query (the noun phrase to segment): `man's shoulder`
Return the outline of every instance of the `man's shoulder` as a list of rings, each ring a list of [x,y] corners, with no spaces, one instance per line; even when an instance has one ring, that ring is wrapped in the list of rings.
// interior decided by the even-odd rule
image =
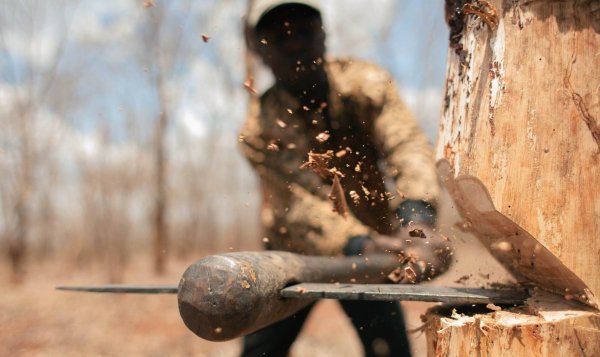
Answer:
[[[348,80],[354,79],[358,80],[379,81],[387,81],[391,79],[391,76],[389,72],[380,66],[372,62],[348,57],[341,57],[341,58],[328,59],[328,70],[331,75],[335,77],[341,77]]]
[[[351,58],[335,58],[328,61],[328,72],[331,79],[335,84],[336,89],[343,95],[366,95],[377,102],[381,100],[389,86],[394,86],[394,82],[390,73],[380,66],[374,63],[362,60]]]

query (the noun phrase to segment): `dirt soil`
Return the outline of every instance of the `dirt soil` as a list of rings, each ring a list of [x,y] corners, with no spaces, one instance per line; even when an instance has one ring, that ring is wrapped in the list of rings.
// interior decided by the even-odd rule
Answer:
[[[53,289],[58,285],[90,285],[107,283],[106,268],[79,270],[61,262],[31,267],[25,283],[19,286],[9,285],[8,264],[0,259],[0,356],[200,356],[229,357],[238,356],[240,349],[240,340],[218,343],[202,340],[189,331],[180,320],[175,295],[118,295],[66,292]],[[316,306],[292,349],[292,357],[361,357],[362,349],[355,331],[335,301],[325,300]],[[465,234],[456,239],[451,229],[447,229],[455,248],[454,262],[449,272],[434,280],[435,285],[479,287],[494,282],[504,282],[508,277],[506,272],[472,236]],[[123,282],[134,284],[175,284],[192,260],[171,261],[167,275],[157,278],[152,273],[151,260],[148,255],[146,259],[137,259],[130,263],[124,274]],[[433,304],[419,303],[404,303],[408,329],[415,329],[421,326],[420,316]],[[410,334],[414,357],[426,356],[424,335],[418,332]],[[454,227],[453,221],[449,218],[446,227]]]
[[[216,343],[203,340],[194,335],[180,322],[175,295],[122,295],[67,292],[54,290],[55,286],[80,284],[89,285],[106,283],[106,276],[101,269],[78,271],[59,263],[29,268],[27,281],[21,286],[10,285],[6,263],[0,266],[0,356],[197,356],[230,357],[237,356],[240,349],[240,340]],[[327,300],[317,305],[292,351],[293,357],[324,356],[360,357],[363,353],[355,332],[335,301]],[[166,283],[176,283],[190,261],[171,262],[169,272],[163,277],[157,278],[152,276],[149,261],[130,265],[125,275],[125,283],[153,284]],[[423,304],[408,305],[409,328],[419,327],[419,314],[427,307]],[[416,356],[425,355],[421,339],[417,336],[413,344]]]

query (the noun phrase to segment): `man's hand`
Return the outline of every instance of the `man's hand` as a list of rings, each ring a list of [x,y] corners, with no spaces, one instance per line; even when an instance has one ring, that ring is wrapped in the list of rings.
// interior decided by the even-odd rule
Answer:
[[[397,254],[403,258],[404,264],[397,273],[405,275],[415,275],[407,279],[399,278],[398,281],[419,282],[425,280],[430,280],[448,269],[451,261],[452,249],[448,238],[437,232],[433,227],[423,224],[412,224],[412,225],[401,228],[396,236],[389,236],[381,235],[373,237],[371,241],[366,243],[363,250],[363,254],[379,253],[383,252]]]

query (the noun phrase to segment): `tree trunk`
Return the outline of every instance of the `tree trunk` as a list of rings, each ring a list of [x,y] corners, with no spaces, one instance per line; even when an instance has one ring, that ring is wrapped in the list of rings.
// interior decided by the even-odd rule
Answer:
[[[165,141],[168,119],[165,107],[163,105],[163,111],[160,113],[157,124],[155,146],[155,189],[154,226],[154,265],[155,273],[159,275],[165,273],[168,244],[168,234],[166,218],[167,197],[166,152]],[[159,91],[163,88],[159,86]]]
[[[527,305],[518,310],[475,313],[471,311],[450,310],[441,308],[430,310],[426,318],[428,356],[450,356],[454,357],[471,356],[525,357],[538,356],[558,357],[575,356],[600,356],[600,317],[597,313],[566,302],[560,296],[543,293],[528,301]]]
[[[449,163],[442,166],[449,190],[468,227],[482,242],[518,279],[533,282],[542,288],[597,308],[600,285],[600,105],[600,3],[596,0],[567,1],[473,0],[447,0],[447,17],[451,34],[445,98],[436,155]],[[562,350],[597,355],[600,336],[600,315],[563,301],[552,305],[554,313],[534,316],[515,313],[510,322],[495,319],[497,312],[469,321],[458,319],[449,324],[439,313],[431,312],[427,316],[430,326],[428,337],[431,356],[480,355],[490,356],[515,355],[560,355]],[[567,337],[583,341],[572,350],[552,347]],[[531,311],[548,311],[549,303],[543,299],[534,306],[530,300],[525,308]],[[494,325],[492,333],[481,332],[481,323]],[[490,344],[503,338],[510,342]],[[527,339],[517,334],[533,334]]]
[[[24,106],[20,107],[19,124],[20,163],[19,164],[20,173],[17,185],[16,199],[14,207],[16,221],[14,233],[9,236],[8,250],[11,267],[11,283],[19,284],[24,281],[26,272],[25,267],[27,255],[31,218],[30,206],[31,194],[33,187],[33,169],[34,165],[31,123],[31,111]]]

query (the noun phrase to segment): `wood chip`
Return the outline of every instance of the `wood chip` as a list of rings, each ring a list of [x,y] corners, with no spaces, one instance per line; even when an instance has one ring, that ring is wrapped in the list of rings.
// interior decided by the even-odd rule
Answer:
[[[334,175],[332,187],[331,191],[328,197],[333,203],[333,211],[339,214],[343,217],[347,216],[349,211],[346,200],[343,188],[340,182],[338,175]]]
[[[316,173],[324,178],[332,178],[334,174],[330,170],[328,167],[329,163],[333,156],[333,151],[330,150],[321,154],[312,152],[312,151],[308,153],[308,161],[304,163],[300,166],[300,169],[309,169]]]
[[[346,155],[347,153],[347,151],[342,149],[342,150],[339,151],[335,153],[335,156],[339,158],[340,158]]]
[[[486,309],[487,308],[494,311],[501,311],[502,309],[501,307],[493,304],[494,303],[490,303],[486,305]]]
[[[315,139],[321,143],[326,142],[330,137],[329,131],[319,133],[316,137],[317,138]]]
[[[408,266],[402,268],[398,267],[387,276],[392,282],[397,283],[415,283],[417,275],[412,267]]]
[[[258,93],[256,89],[253,87],[254,83],[254,79],[253,77],[249,77],[244,81],[243,85],[246,90],[247,91],[251,94],[256,94]]]
[[[204,43],[208,43],[211,38],[211,37],[205,34],[202,34],[201,37]]]
[[[423,230],[419,228],[415,228],[409,231],[409,236],[413,237],[426,238],[426,236]]]
[[[409,266],[408,266],[404,268],[404,277],[407,283],[415,283],[417,275],[413,268]]]
[[[470,277],[469,275],[464,275],[462,276],[458,279],[453,282],[457,283],[462,284],[467,281],[467,280],[471,278]]]
[[[280,128],[284,128],[288,125],[285,122],[278,118],[276,119],[276,123]]]

